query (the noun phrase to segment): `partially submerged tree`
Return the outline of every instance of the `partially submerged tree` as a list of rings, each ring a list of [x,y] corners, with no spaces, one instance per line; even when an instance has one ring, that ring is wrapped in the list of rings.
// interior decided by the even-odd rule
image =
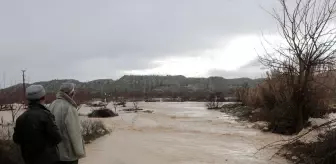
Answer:
[[[134,97],[131,99],[131,101],[133,106],[131,107],[133,108],[123,109],[123,111],[130,112],[136,112],[144,110],[140,108],[139,107],[139,102],[140,100]]]
[[[222,102],[214,101],[208,101],[210,102],[206,102],[206,104],[205,104],[208,110],[209,109],[220,109],[222,107],[223,103]]]
[[[134,98],[132,99],[133,109],[138,110],[139,108],[138,103],[139,105],[139,101],[136,99]]]
[[[313,110],[318,106],[319,101],[315,96],[316,91],[320,89],[316,86],[325,86],[324,90],[330,90],[327,92],[334,92],[330,85],[326,85],[328,79],[326,76],[330,75],[335,68],[336,34],[336,28],[332,21],[336,15],[336,0],[297,0],[293,9],[286,0],[279,0],[282,8],[281,12],[274,11],[272,15],[277,22],[280,34],[284,40],[286,44],[273,47],[274,53],[268,53],[259,57],[262,64],[272,70],[277,70],[282,78],[284,78],[288,86],[288,90],[292,93],[288,104],[285,105],[295,118],[295,129],[297,133],[303,128]]]
[[[114,107],[115,112],[117,112],[118,104],[118,102],[116,101],[112,101],[113,109]]]
[[[222,92],[214,92],[216,93],[211,93],[209,99],[209,100],[210,101],[206,102],[205,106],[206,104],[207,109],[220,109],[223,105],[223,103],[219,100],[221,93]]]

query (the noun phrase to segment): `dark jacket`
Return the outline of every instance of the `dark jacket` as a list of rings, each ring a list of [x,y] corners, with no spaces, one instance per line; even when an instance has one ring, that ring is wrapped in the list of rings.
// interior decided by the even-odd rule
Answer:
[[[21,148],[22,156],[26,164],[53,164],[59,161],[59,156],[57,148],[57,144],[61,141],[61,138],[58,127],[56,126],[54,117],[48,109],[44,106],[38,103],[30,103],[28,109],[28,110],[21,115],[16,121],[16,125],[14,129],[14,133],[13,138],[14,142],[18,144]]]

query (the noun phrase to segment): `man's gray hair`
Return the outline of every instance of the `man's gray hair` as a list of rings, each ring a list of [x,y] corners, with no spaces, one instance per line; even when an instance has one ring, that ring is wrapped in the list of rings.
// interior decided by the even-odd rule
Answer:
[[[63,83],[60,87],[60,91],[63,92],[67,93],[68,94],[72,94],[70,93],[74,92],[75,88],[75,84],[73,83]]]

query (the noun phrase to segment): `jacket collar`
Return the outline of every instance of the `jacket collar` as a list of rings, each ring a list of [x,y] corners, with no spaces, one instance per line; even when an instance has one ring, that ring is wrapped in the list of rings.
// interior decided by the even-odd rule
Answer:
[[[65,93],[60,91],[60,92],[57,93],[56,98],[58,99],[62,99],[68,102],[73,106],[76,108],[78,107],[75,101],[69,96]]]
[[[28,109],[39,109],[48,110],[46,106],[38,102],[30,102],[28,105]]]

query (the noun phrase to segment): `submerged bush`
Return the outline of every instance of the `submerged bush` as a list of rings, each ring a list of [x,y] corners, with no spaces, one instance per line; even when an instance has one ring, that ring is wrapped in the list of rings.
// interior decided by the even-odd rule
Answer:
[[[105,135],[110,134],[110,131],[101,120],[85,120],[81,122],[82,130],[82,135],[85,142],[85,143],[89,143],[98,138]]]
[[[111,110],[107,108],[99,108],[101,109],[93,110],[89,115],[88,113],[88,117],[98,118],[102,118],[113,117],[118,116],[118,113],[116,113]]]
[[[207,108],[208,109],[213,110],[217,109],[221,109],[221,108],[223,104],[224,103],[219,102],[215,102],[211,101],[210,102],[206,102],[205,105]]]
[[[127,108],[129,109],[124,109],[121,111],[130,112],[135,112],[142,111],[145,109],[135,108]]]

